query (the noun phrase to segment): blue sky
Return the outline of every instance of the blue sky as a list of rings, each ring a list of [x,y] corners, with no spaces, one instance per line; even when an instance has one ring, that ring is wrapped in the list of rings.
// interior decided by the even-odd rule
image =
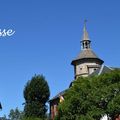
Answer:
[[[4,109],[0,112],[0,116],[3,116],[4,114],[8,114],[10,109],[18,107],[22,111],[23,107],[22,103],[24,102],[23,94],[23,90],[26,83],[35,74],[43,74],[46,78],[50,87],[51,97],[55,95],[59,92],[67,88],[72,80],[74,79],[73,66],[70,65],[71,61],[77,56],[80,51],[80,41],[82,36],[83,24],[84,19],[88,19],[87,25],[87,29],[89,33],[89,36],[92,42],[92,48],[99,57],[105,61],[105,64],[109,66],[120,67],[120,31],[120,0],[99,0],[101,1],[93,0],[44,0],[19,0],[21,1],[11,0],[10,1],[4,0],[5,1],[0,0],[0,29],[8,29],[10,28],[16,31],[14,35],[10,37],[0,37],[0,100]]]

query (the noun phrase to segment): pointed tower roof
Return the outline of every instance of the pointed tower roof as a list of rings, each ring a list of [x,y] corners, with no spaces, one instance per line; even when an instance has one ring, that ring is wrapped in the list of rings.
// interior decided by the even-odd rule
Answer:
[[[83,35],[82,41],[83,40],[90,40],[89,37],[86,27],[86,24],[87,20],[84,21],[84,22]]]
[[[83,37],[81,42],[82,46],[82,49],[78,56],[70,63],[73,65],[77,64],[76,63],[76,62],[86,60],[84,59],[89,60],[90,60],[90,59],[98,61],[101,65],[104,61],[102,60],[92,51],[91,47],[90,43],[91,45],[91,41],[90,41],[88,33],[86,27],[86,19],[84,22],[83,33]]]

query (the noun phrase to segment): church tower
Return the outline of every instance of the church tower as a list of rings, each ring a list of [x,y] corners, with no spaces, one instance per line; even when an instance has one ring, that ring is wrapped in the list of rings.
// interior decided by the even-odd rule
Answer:
[[[86,77],[96,70],[97,69],[101,67],[101,65],[105,62],[98,57],[97,56],[93,51],[91,48],[91,41],[90,41],[88,33],[86,27],[86,20],[84,23],[83,33],[83,37],[81,43],[81,51],[77,57],[76,56],[76,60],[75,58],[71,63],[74,67],[74,75],[75,79],[81,76]]]

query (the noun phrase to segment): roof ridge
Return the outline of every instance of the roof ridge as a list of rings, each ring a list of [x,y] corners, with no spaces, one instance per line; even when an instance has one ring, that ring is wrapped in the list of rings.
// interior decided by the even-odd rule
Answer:
[[[101,74],[103,69],[105,65],[102,65],[98,74],[99,76]]]

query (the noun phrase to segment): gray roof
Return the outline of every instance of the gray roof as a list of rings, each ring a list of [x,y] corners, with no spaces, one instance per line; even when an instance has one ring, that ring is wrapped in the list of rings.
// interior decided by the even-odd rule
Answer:
[[[110,67],[107,66],[103,65],[94,72],[89,75],[90,76],[100,75],[106,73],[107,73],[117,68],[112,69],[114,68]]]
[[[82,40],[90,40],[89,37],[86,27],[86,24],[84,24],[83,32],[83,36]]]
[[[99,58],[98,57],[92,50],[91,48],[90,50],[90,42],[92,41],[90,41],[88,33],[86,27],[86,19],[84,22],[83,35],[82,41],[81,41],[83,49],[81,51],[77,57],[77,58],[74,59],[71,64],[74,65],[75,65],[75,64],[78,60],[89,59],[95,59],[99,61],[101,65],[104,61]]]
[[[83,59],[87,59],[85,58],[90,59],[88,58],[92,59],[91,58],[93,59],[97,59],[101,61],[103,64],[103,61],[99,58],[98,57],[92,50],[93,49],[83,49],[85,50],[81,50],[81,51],[77,57],[78,58],[75,58],[72,62],[73,65],[75,63],[73,62]]]
[[[67,90],[68,89],[64,90],[56,95],[56,96],[49,100],[49,102],[53,100],[58,99],[61,94],[63,96]]]
[[[79,55],[78,55],[76,59],[89,58],[98,58],[96,54],[90,49],[85,49],[87,50],[82,50]]]

